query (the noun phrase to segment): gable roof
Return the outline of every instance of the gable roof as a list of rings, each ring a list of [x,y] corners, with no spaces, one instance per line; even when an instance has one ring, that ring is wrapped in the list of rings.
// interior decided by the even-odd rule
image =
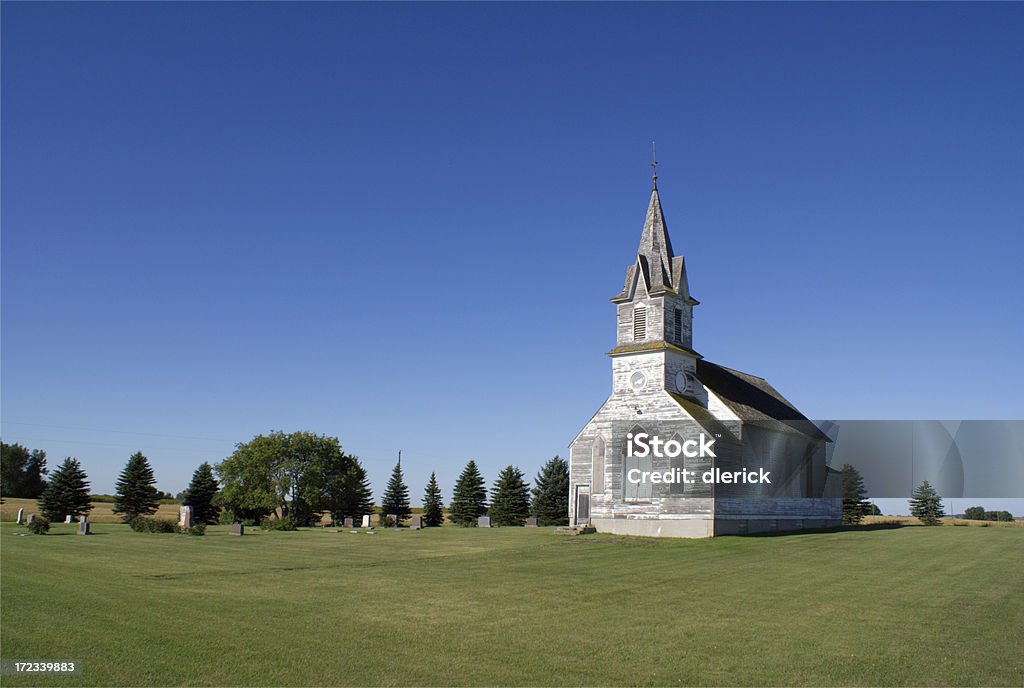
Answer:
[[[799,433],[817,441],[831,442],[830,438],[824,433],[764,379],[699,359],[696,365],[697,376],[701,382],[725,403],[740,419],[780,430]]]

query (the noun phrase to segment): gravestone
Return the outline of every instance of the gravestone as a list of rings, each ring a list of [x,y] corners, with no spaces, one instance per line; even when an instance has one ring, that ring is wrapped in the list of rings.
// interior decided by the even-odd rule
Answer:
[[[398,528],[400,524],[399,523],[399,519],[397,514],[389,514],[388,517],[394,525],[395,528]]]
[[[87,519],[87,515],[83,515],[80,519],[80,523],[78,531],[78,535],[86,535],[90,534],[90,524]]]
[[[231,535],[244,536],[244,524],[237,522],[231,525]]]
[[[17,515],[17,525],[20,525],[19,526],[24,524],[24,510],[23,508],[19,508]]]
[[[422,521],[422,516],[418,515],[413,515],[411,518],[411,528],[414,530],[418,530],[423,528]]]
[[[362,516],[362,527],[367,528],[369,528],[371,524],[371,519],[370,515],[367,514]]]
[[[192,516],[193,510],[191,506],[180,506],[180,516],[179,525],[183,530],[187,530],[191,528],[193,524],[192,521]]]
[[[70,515],[66,515],[65,522],[65,524],[69,524],[73,523],[73,516],[69,514]]]
[[[488,516],[478,516],[478,527],[485,528],[491,528],[491,518]]]
[[[528,517],[524,526],[529,527],[538,527],[538,521],[536,517]]]
[[[343,523],[343,527],[346,528],[353,528],[354,526],[354,519],[351,517],[345,517]]]
[[[26,525],[32,524],[35,520],[37,515],[33,514],[29,514],[26,521]]]

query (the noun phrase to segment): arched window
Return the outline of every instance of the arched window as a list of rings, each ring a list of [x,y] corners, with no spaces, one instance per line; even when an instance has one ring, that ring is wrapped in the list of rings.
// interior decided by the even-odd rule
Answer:
[[[623,499],[629,501],[648,501],[652,498],[653,486],[649,475],[652,470],[653,462],[650,452],[646,457],[630,456],[630,444],[627,436],[623,465],[624,469],[623,478]],[[629,432],[634,438],[647,432],[641,425],[634,425]],[[634,450],[639,450],[639,446],[634,445]],[[648,474],[644,480],[644,473]]]
[[[684,496],[687,486],[681,481],[681,472],[686,468],[684,456],[681,454],[670,459],[672,472],[675,477],[679,480],[669,484],[669,494],[672,496]],[[685,440],[679,433],[676,433],[669,439],[678,442],[680,448]]]
[[[592,484],[594,493],[603,493],[605,490],[605,471],[606,463],[605,459],[606,445],[600,434],[595,440],[592,446],[592,472],[593,470]]]
[[[641,340],[646,339],[647,325],[647,307],[643,304],[638,304],[633,311],[633,332],[634,340]]]

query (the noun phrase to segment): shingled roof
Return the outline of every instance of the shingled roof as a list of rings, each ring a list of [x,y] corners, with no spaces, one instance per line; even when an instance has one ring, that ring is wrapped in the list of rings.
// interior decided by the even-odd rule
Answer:
[[[832,441],[815,424],[808,419],[764,379],[715,364],[705,360],[698,360],[696,366],[697,376],[701,382],[725,403],[740,419],[783,430],[794,431],[819,441]]]

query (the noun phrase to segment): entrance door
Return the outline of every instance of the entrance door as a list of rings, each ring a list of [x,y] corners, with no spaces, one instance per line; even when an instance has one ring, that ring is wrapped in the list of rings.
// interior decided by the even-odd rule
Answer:
[[[575,511],[575,525],[590,525],[590,499],[591,489],[589,485],[578,485],[576,488]]]

